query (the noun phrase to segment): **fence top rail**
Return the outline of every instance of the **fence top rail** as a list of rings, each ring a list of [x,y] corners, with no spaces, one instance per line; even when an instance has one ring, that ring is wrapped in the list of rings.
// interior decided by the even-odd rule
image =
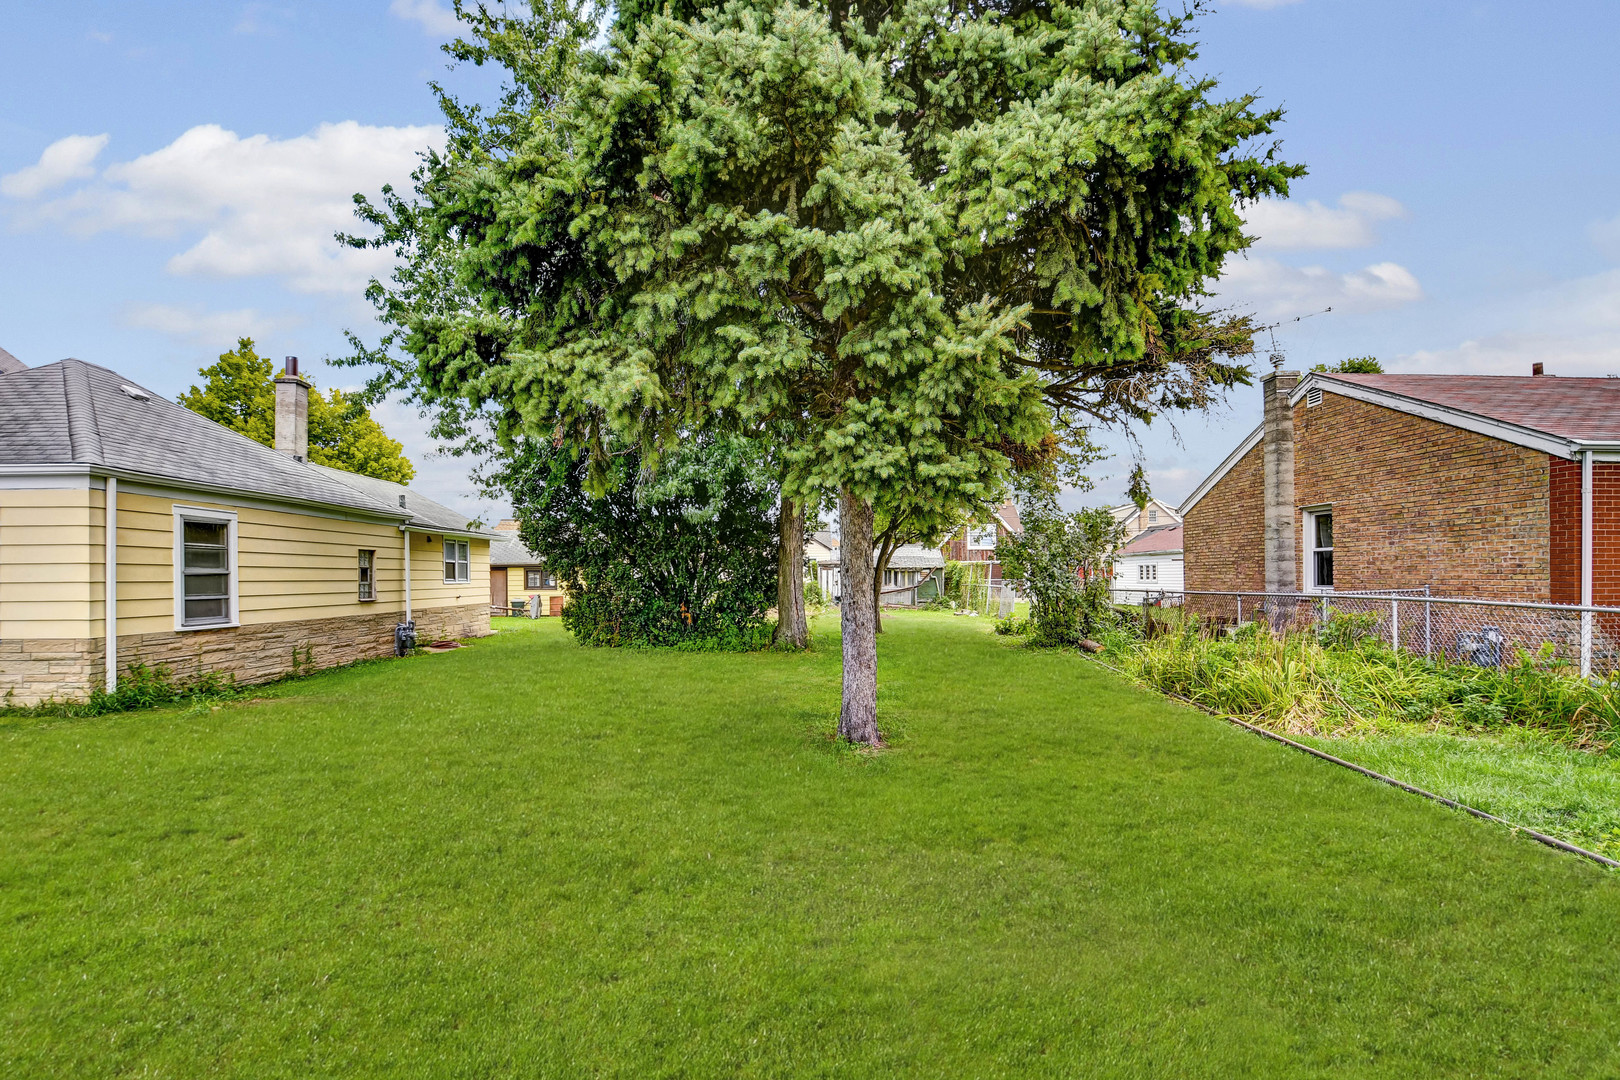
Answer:
[[[1455,598],[1394,593],[1268,592],[1263,590],[1225,591],[1203,590],[1181,590],[1181,595],[1192,596],[1289,599],[1316,602],[1332,602],[1335,597],[1359,601],[1376,600],[1416,602],[1422,604],[1515,608],[1571,613],[1620,614],[1620,607],[1592,606],[1478,598]]]

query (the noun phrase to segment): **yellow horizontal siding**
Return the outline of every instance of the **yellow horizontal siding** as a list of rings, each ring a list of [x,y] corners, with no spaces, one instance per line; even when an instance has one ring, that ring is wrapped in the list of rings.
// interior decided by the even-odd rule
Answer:
[[[395,525],[328,518],[294,511],[231,506],[187,495],[167,496],[123,491],[119,493],[118,550],[119,635],[171,632],[174,625],[174,505],[229,511],[237,514],[237,587],[240,621],[253,624],[404,610],[404,537]],[[102,635],[104,491],[85,489],[0,490],[0,638],[95,637]],[[411,534],[412,602],[417,609],[488,602],[488,541],[470,541],[471,581],[444,583],[442,535]],[[362,602],[358,594],[358,551],[373,550],[376,599]]]
[[[0,638],[87,638],[97,634],[102,612],[103,542],[102,513],[103,493],[87,488],[0,490]]]

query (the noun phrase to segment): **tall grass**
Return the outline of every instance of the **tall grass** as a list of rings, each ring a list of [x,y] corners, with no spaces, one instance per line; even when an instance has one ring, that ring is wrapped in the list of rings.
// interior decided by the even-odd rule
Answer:
[[[1106,636],[1103,658],[1143,683],[1184,697],[1202,706],[1285,733],[1328,735],[1397,731],[1420,727],[1436,730],[1483,731],[1513,727],[1541,730],[1575,746],[1606,749],[1620,737],[1620,690],[1613,682],[1588,682],[1549,651],[1539,654],[1520,653],[1512,664],[1492,669],[1414,656],[1357,634],[1355,626],[1329,624],[1322,632],[1279,636],[1258,625],[1248,625],[1229,637],[1210,637],[1191,619],[1168,634],[1145,639],[1125,627]]]

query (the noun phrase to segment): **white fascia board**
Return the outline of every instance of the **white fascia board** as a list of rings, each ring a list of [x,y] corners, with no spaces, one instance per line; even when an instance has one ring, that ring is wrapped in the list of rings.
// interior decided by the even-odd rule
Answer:
[[[1199,501],[1251,450],[1260,443],[1263,433],[1263,424],[1254,429],[1239,445],[1183,502],[1176,511],[1183,519],[1193,506]]]
[[[1580,444],[1572,440],[1466,411],[1421,400],[1392,392],[1337,380],[1325,373],[1313,372],[1302,379],[1290,396],[1290,406],[1297,405],[1311,388],[1318,389],[1345,397],[1384,407],[1567,459],[1573,459]]]

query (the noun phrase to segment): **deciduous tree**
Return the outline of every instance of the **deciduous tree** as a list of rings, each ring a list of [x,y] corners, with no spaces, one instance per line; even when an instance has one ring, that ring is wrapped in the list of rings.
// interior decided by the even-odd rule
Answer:
[[[325,396],[313,388],[309,395],[308,430],[310,460],[318,464],[404,484],[414,477],[414,467],[404,455],[401,443],[391,439],[360,401],[334,388]],[[179,395],[179,404],[268,446],[274,446],[275,390],[272,361],[256,354],[253,339],[243,337],[234,350],[221,354],[216,363],[200,370],[204,382]]]

